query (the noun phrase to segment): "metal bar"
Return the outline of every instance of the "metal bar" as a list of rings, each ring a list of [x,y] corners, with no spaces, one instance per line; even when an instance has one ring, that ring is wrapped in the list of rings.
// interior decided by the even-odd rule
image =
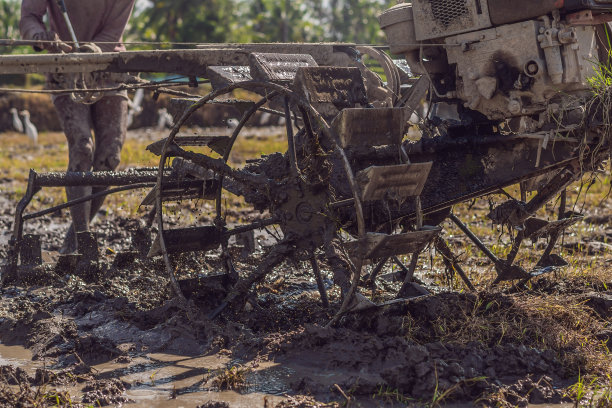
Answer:
[[[451,213],[449,217],[475,244],[483,253],[497,265],[501,262],[499,258],[494,255],[476,235],[472,233],[469,229],[461,220]]]
[[[64,19],[67,26],[72,39],[75,45],[77,50],[81,49],[80,48],[80,45],[76,36],[72,23],[68,14],[68,11],[64,0],[57,0],[57,2],[59,6]]]
[[[29,220],[51,214],[57,211],[77,205],[101,197],[119,192],[143,188],[150,188],[156,185],[152,183],[140,183],[131,185],[119,187],[102,191],[76,199],[41,211],[23,216],[23,221]]]
[[[23,198],[19,202],[16,208],[15,219],[13,227],[13,234],[9,240],[8,261],[8,274],[15,275],[18,261],[18,256],[23,235],[23,213],[31,201],[34,196],[40,189],[37,185],[37,172],[30,170],[26,192]],[[0,287],[3,286],[7,274],[3,274],[0,278]]]
[[[204,45],[199,49],[136,51],[115,52],[88,54],[84,53],[24,55],[12,55],[0,56],[0,74],[49,73],[84,73],[102,71],[122,73],[135,72],[160,72],[205,77],[208,66],[249,66],[249,54],[256,52],[269,52],[289,54],[310,54],[319,65],[334,65],[335,59],[345,56],[346,61],[350,60],[349,55],[338,51],[350,48],[352,44],[298,44],[214,44]]]
[[[368,280],[372,282],[373,289],[377,288],[376,287],[375,281],[377,277],[380,273],[385,265],[389,259],[390,258],[384,258],[378,263],[368,278]]]
[[[37,173],[36,181],[36,185],[40,187],[58,187],[81,186],[119,186],[137,183],[147,183],[156,181],[157,175],[155,172],[143,171],[126,171],[122,172],[106,171],[98,172],[59,172]]]
[[[516,258],[517,255],[521,245],[525,237],[524,230],[522,230],[518,232],[516,237],[513,243],[511,250],[508,255],[506,259],[506,264],[508,265],[512,265],[512,264]]]
[[[544,266],[545,260],[549,257],[557,243],[560,234],[556,230],[549,238],[549,242],[546,248],[536,266]],[[560,200],[558,216],[558,220],[563,219],[566,209],[567,199],[567,189],[564,189],[560,196]]]
[[[275,217],[268,219],[257,221],[245,226],[235,228],[231,230],[226,231],[223,235],[227,237],[251,231],[256,229],[260,229],[265,227],[279,223],[279,219]]]
[[[329,301],[327,293],[322,277],[321,272],[316,259],[314,252],[311,252],[310,262],[314,273],[319,292],[320,292],[321,300],[324,307],[327,308],[329,307]]]
[[[435,242],[435,246],[442,256],[445,262],[449,266],[459,275],[464,282],[467,287],[472,291],[476,290],[465,272],[459,264],[456,259],[446,241],[442,238],[438,237]]]
[[[285,116],[286,130],[287,134],[288,146],[288,150],[289,160],[291,168],[292,176],[297,179],[298,175],[297,160],[295,149],[294,137],[293,128],[293,124],[291,118],[291,112],[289,102],[289,97],[284,97]]]
[[[420,255],[421,251],[417,251],[412,254],[411,260],[402,285],[398,293],[397,297],[400,298],[405,297],[405,293],[413,279],[416,268],[418,263],[418,259]],[[403,265],[396,256],[395,262]]]

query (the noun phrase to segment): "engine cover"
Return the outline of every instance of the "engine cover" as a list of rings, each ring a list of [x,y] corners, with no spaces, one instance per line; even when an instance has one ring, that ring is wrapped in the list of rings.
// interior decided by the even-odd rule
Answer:
[[[569,94],[583,93],[589,89],[588,79],[594,75],[599,58],[594,26],[582,26],[572,27],[544,18],[540,20],[531,20],[449,37],[445,39],[449,65],[456,67],[456,95],[468,108],[479,111],[491,119],[500,120],[511,117],[533,115],[545,111],[553,100]]]
[[[444,37],[455,34],[491,27],[491,21],[489,17],[488,2],[481,0],[412,0],[412,7],[414,11],[415,20],[416,40],[421,41]]]

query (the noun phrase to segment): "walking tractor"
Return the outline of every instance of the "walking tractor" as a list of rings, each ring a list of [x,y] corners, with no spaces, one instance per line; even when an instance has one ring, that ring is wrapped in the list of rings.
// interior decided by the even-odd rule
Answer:
[[[111,73],[162,72],[209,80],[213,90],[205,97],[179,94],[172,102],[175,124],[167,137],[150,145],[147,150],[159,157],[159,168],[122,172],[30,174],[27,192],[17,207],[9,259],[3,276],[18,279],[24,269],[40,263],[40,238],[22,235],[24,221],[55,212],[56,208],[25,215],[27,204],[43,186],[115,186],[99,195],[139,188],[151,188],[144,204],[153,208],[157,230],[148,256],[162,256],[177,297],[184,298],[174,274],[173,254],[189,251],[221,251],[230,288],[210,316],[244,305],[255,285],[286,259],[310,261],[324,303],[328,302],[318,263],[323,260],[331,270],[344,298],[335,318],[347,312],[377,306],[364,295],[363,287],[375,287],[379,271],[389,262],[400,263],[403,281],[395,303],[428,293],[413,280],[420,253],[431,244],[471,290],[473,286],[440,233],[442,222],[450,218],[493,263],[497,274],[495,282],[528,280],[567,264],[554,250],[560,234],[582,217],[566,209],[566,187],[586,175],[599,171],[611,154],[610,36],[608,22],[612,20],[612,0],[414,0],[385,10],[378,19],[388,39],[388,48],[348,44],[203,44],[193,49],[64,54],[0,56],[0,74],[33,73],[80,73],[82,80],[66,91],[83,100],[101,90],[87,87],[88,78]],[[285,117],[287,150],[273,154],[248,158],[245,165],[232,165],[228,160],[248,121],[258,110]],[[508,199],[490,211],[491,223],[506,226],[514,234],[506,258],[497,257],[452,211],[453,205],[502,191]],[[181,133],[189,117],[206,104],[231,104],[243,113],[231,136],[187,136]],[[250,270],[236,271],[229,237],[274,225],[282,231],[280,241],[268,244],[261,261]],[[179,200],[214,200],[215,213],[210,224],[170,230],[165,221],[165,204]],[[237,195],[254,210],[237,225],[227,223],[224,195]],[[548,244],[534,265],[515,261],[525,239],[548,238]],[[557,220],[537,219],[537,211],[560,196]],[[233,99],[232,92],[241,88],[261,96],[256,102]],[[378,75],[364,64],[365,57],[378,63],[385,75]],[[81,235],[79,257],[88,258],[87,236]],[[141,80],[126,81],[124,89],[152,86]],[[504,188],[521,185],[521,197],[513,198]],[[411,254],[411,261],[405,267],[398,257]],[[205,155],[198,146],[208,146],[213,153]],[[78,204],[70,201],[59,208]]]

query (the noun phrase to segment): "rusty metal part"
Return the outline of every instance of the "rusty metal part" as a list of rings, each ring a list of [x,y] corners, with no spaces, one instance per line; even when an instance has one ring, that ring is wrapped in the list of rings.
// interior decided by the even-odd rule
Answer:
[[[226,136],[180,136],[180,135],[175,138],[174,143],[179,146],[205,146],[222,155],[228,150],[230,143],[230,137]],[[165,139],[162,139],[146,147],[146,149],[157,156],[161,155]]]
[[[315,277],[317,285],[321,298],[322,303],[325,308],[329,308],[329,301],[328,297],[327,292],[316,257],[313,251],[310,255],[310,261]]]
[[[290,54],[268,53],[251,53],[249,57],[249,64],[251,77],[255,80],[263,81],[282,82],[288,83],[294,79],[297,72],[300,68],[305,67],[317,66],[316,62],[312,56],[307,54]]]
[[[209,78],[214,90],[202,98],[185,98],[172,102],[175,124],[168,137],[148,147],[160,160],[152,181],[157,183],[145,202],[153,205],[159,232],[150,254],[163,255],[167,274],[178,298],[186,301],[169,255],[190,250],[208,251],[220,247],[226,272],[236,284],[211,316],[216,316],[231,304],[240,307],[254,286],[282,261],[297,254],[308,254],[324,306],[329,302],[314,252],[322,250],[344,297],[330,325],[362,301],[355,300],[365,259],[380,261],[369,277],[374,288],[376,276],[390,257],[396,261],[399,254],[412,256],[399,296],[424,293],[413,282],[419,254],[433,239],[449,270],[456,271],[469,289],[475,289],[439,234],[441,229],[422,224],[440,225],[452,205],[499,191],[508,186],[544,175],[552,176],[529,203],[512,200],[497,208],[491,218],[519,229],[507,259],[497,258],[455,215],[450,217],[494,263],[500,280],[529,278],[552,269],[557,260],[547,248],[537,267],[528,272],[513,263],[524,239],[550,235],[552,246],[561,230],[576,220],[560,220],[550,223],[534,219],[533,214],[584,172],[603,161],[601,146],[609,146],[595,123],[583,123],[583,115],[567,114],[567,122],[580,115],[580,122],[564,124],[557,130],[541,130],[541,122],[532,119],[549,101],[523,107],[527,100],[509,100],[503,95],[513,95],[536,81],[541,88],[534,94],[543,95],[547,85],[531,76],[539,61],[518,68],[525,77],[510,78],[511,88],[505,89],[505,78],[491,77],[504,67],[479,67],[485,77],[466,80],[462,90],[447,63],[450,55],[460,68],[478,52],[478,45],[493,53],[500,42],[468,33],[446,39],[447,48],[419,49],[419,68],[436,66],[436,70],[425,70],[420,79],[403,77],[387,55],[375,49],[343,44],[300,44],[208,45],[196,50],[182,50],[20,58],[0,57],[0,73],[17,72],[157,71]],[[288,152],[248,159],[243,168],[228,160],[243,128],[258,110],[284,116]],[[228,241],[230,236],[276,224],[285,238],[266,248],[268,255],[248,274],[238,281]],[[217,103],[234,106],[242,117],[230,137],[188,137],[178,134],[191,115],[205,105]],[[197,198],[215,199],[215,221],[201,227],[173,230],[164,227],[163,206],[168,198],[184,199]],[[254,220],[251,215],[234,229],[228,229],[222,202],[223,192],[239,196],[255,210],[265,212],[267,218]],[[499,132],[499,121],[481,117],[489,108],[501,103],[501,121],[506,110],[525,116],[515,133]],[[419,113],[423,130],[420,140],[405,140],[407,122],[426,96],[435,109]],[[387,85],[360,61],[360,53],[374,57],[386,73]],[[263,95],[258,102],[221,99],[238,88]],[[478,2],[484,8],[472,27],[490,27],[488,3]],[[222,157],[191,151],[190,146],[208,146]],[[436,30],[443,34],[458,29],[453,19],[445,32],[437,16]],[[351,241],[342,246],[340,236],[349,233]],[[569,33],[561,32],[560,40],[573,42]],[[539,27],[547,21],[524,23]],[[520,31],[532,41],[533,32]],[[490,107],[485,100],[496,95]],[[412,54],[407,63],[416,63]],[[169,169],[168,158],[175,157]]]
[[[449,271],[456,272],[461,278],[467,287],[472,291],[477,291],[465,272],[460,265],[456,257],[452,252],[446,241],[442,237],[437,237],[435,241],[435,247],[438,252],[442,255],[444,263]]]
[[[132,51],[90,54],[50,54],[7,56],[0,57],[0,74],[52,73],[81,73],[102,71],[119,73],[138,72],[162,72],[179,74],[187,76],[205,76],[207,68],[211,66],[249,66],[249,54],[256,52],[271,52],[289,54],[310,54],[319,65],[336,65],[340,62],[351,60],[345,52],[346,48],[354,47],[352,44],[280,44],[215,44],[192,50],[174,50]]]
[[[519,266],[506,263],[505,261],[499,258],[489,250],[486,246],[458,217],[451,213],[449,217],[470,239],[494,264],[498,275],[496,281],[519,279],[523,279],[529,277],[528,272]]]
[[[154,241],[149,252],[148,257],[152,257],[162,255],[160,244],[160,236],[163,232],[166,247],[167,254],[174,254],[188,252],[203,251],[215,249],[221,245],[224,232],[213,226],[205,226],[203,227],[197,227],[166,230],[160,233]]]
[[[424,163],[406,164],[390,166],[373,166],[361,171],[356,175],[361,188],[362,194],[361,199],[364,201],[377,201],[387,199],[393,199],[398,201],[402,201],[408,197],[419,196],[422,192],[430,172],[433,162]]]
[[[31,169],[25,194],[16,207],[15,220],[13,226],[13,233],[9,241],[8,263],[8,274],[16,274],[22,242],[24,221],[46,215],[99,197],[118,192],[141,188],[150,187],[152,181],[156,180],[157,174],[146,168],[122,172],[90,172],[86,173],[68,172],[37,173]],[[84,197],[44,210],[24,216],[24,212],[35,195],[44,187],[84,186],[123,186],[113,189],[107,190]]]
[[[354,109],[346,108],[339,112],[331,125],[339,137],[343,148],[356,147],[362,146],[366,147],[390,145],[398,145],[400,144],[407,129],[406,114],[406,110],[401,108]],[[386,132],[380,132],[380,125],[385,127]]]
[[[350,254],[355,258],[371,259],[388,258],[397,255],[403,255],[420,251],[442,230],[439,228],[432,228],[427,230],[403,233],[390,235],[377,233],[366,233],[364,239],[351,242],[344,244]]]

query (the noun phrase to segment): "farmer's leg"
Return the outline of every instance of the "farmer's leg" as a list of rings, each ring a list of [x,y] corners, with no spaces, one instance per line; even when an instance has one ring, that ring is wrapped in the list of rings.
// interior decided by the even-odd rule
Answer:
[[[68,171],[75,171],[82,172],[91,170],[93,163],[93,152],[94,146],[91,131],[91,118],[89,106],[73,102],[67,94],[54,99],[54,103],[61,124],[68,142],[69,156]],[[76,248],[76,239],[74,231],[88,231],[90,212],[90,203],[83,203],[70,208],[73,222],[72,232],[69,232],[64,243],[63,252],[73,252]],[[66,187],[66,194],[69,201],[91,194],[91,187],[81,186]]]
[[[116,169],[120,162],[120,155],[123,144],[125,140],[127,129],[127,116],[128,106],[127,99],[122,96],[106,96],[92,106],[92,119],[95,136],[95,150],[93,162],[93,171],[112,171]],[[92,201],[91,208],[91,219],[93,219],[103,204],[105,197],[101,197]],[[108,187],[98,187],[93,190],[94,193],[105,190]]]

